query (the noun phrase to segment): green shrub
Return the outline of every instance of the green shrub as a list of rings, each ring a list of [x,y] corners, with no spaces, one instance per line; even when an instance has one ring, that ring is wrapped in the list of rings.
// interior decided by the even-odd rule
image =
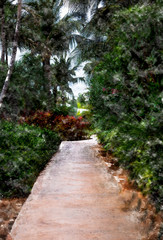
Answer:
[[[163,9],[162,6],[153,2],[149,4],[138,4],[129,8],[125,8],[115,11],[110,20],[108,30],[108,39],[109,51],[104,56],[101,62],[95,68],[90,81],[90,102],[92,106],[92,110],[94,125],[97,130],[97,134],[107,150],[112,151],[122,165],[129,170],[131,178],[135,179],[139,188],[146,194],[147,192],[153,198],[158,206],[161,206],[163,201],[163,160],[162,162],[163,142],[162,136],[163,128],[162,112],[163,98],[162,92],[163,80],[163,76],[161,63],[162,61],[162,52],[163,46],[161,41],[162,37],[163,19],[161,13]]]
[[[135,180],[138,186],[142,191],[144,193],[150,194],[157,204],[161,206],[163,199],[163,186],[162,188],[163,176],[162,174],[163,170],[163,150],[163,143],[159,136],[150,135],[145,125],[139,124],[135,122],[126,122],[118,125],[116,128],[109,131],[99,132],[98,135],[106,150],[112,150],[115,156],[119,158],[119,163],[124,167],[129,170],[131,178]]]
[[[30,126],[26,124],[20,125],[5,121],[0,121],[0,133],[1,131],[0,140],[0,193],[1,197],[19,196],[25,196],[29,194],[33,184],[41,170],[43,170],[46,164],[49,160],[51,156],[55,153],[58,148],[60,141],[59,137],[56,133],[46,129],[41,129],[38,127]]]

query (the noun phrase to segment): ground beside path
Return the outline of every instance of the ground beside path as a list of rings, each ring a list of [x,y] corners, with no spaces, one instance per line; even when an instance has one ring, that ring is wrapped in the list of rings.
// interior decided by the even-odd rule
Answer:
[[[120,189],[116,181],[108,174],[106,169],[99,159],[95,155],[94,147],[97,143],[94,139],[82,141],[62,142],[60,149],[55,155],[45,170],[40,176],[34,186],[31,194],[24,205],[11,231],[11,235],[14,240],[141,240],[141,229],[135,212],[122,210],[124,203],[119,193]]]

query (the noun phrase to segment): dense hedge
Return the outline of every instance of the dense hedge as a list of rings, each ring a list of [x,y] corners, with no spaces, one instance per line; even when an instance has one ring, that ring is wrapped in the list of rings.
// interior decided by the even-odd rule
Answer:
[[[43,169],[50,158],[56,151],[60,143],[60,139],[56,133],[46,129],[41,129],[38,127],[33,126],[29,126],[25,124],[20,125],[13,123],[5,121],[0,121],[0,178],[0,197],[6,197],[25,196],[29,194],[33,184],[41,170]]]
[[[148,193],[154,199],[158,206],[161,206],[163,199],[163,141],[162,137],[163,127],[162,109],[163,97],[162,93],[163,83],[163,76],[162,65],[163,57],[162,53],[163,49],[162,36],[163,23],[162,10],[162,5],[154,3],[148,3],[140,5],[136,5],[129,8],[123,8],[115,12],[110,19],[108,27],[108,39],[109,51],[95,68],[90,83],[90,100],[94,117],[94,124],[98,134],[99,138],[104,145],[106,149],[111,151],[118,157],[121,164],[130,171],[131,177],[136,181],[138,186],[144,193]]]

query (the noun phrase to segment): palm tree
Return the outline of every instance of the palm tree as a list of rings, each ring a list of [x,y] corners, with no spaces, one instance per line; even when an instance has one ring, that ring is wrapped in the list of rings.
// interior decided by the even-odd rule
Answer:
[[[6,1],[4,0],[5,1],[1,1],[0,4],[0,10],[1,26],[1,44],[2,42],[1,46],[2,50],[1,51],[1,62],[4,63],[5,51],[5,45],[6,47],[5,40],[5,14],[4,9]]]
[[[13,70],[16,57],[16,55],[18,43],[19,30],[21,14],[22,4],[22,0],[18,0],[17,11],[17,19],[15,31],[13,46],[12,50],[12,54],[10,63],[6,78],[0,95],[0,109],[2,108],[2,104],[7,92],[9,84]]]
[[[102,27],[102,32],[100,28],[102,24],[95,26],[98,22],[97,16],[101,15],[101,12],[103,12],[104,14],[102,14],[101,19],[105,15],[104,10],[106,7],[106,0],[68,0],[70,1],[65,0],[64,2],[67,3],[68,1],[69,10],[70,14],[74,16],[79,21],[80,18],[82,20],[82,24],[80,30],[77,34],[73,34],[73,38],[74,38],[78,46],[74,49],[73,54],[76,55],[76,59],[78,63],[82,63],[83,61],[92,60],[96,60],[100,59],[100,58],[107,49],[106,38],[106,24],[105,22],[105,27]],[[103,4],[103,8],[98,9],[98,7],[101,2]]]
[[[79,81],[84,81],[84,78],[82,78],[76,77],[75,72],[78,68],[79,66],[77,65],[73,66],[73,57],[68,56],[67,54],[64,54],[58,58],[55,57],[55,61],[53,73],[55,78],[55,81],[59,89],[62,94],[63,98],[62,100],[64,101],[64,97],[65,93],[67,93],[73,96],[73,94],[72,90],[70,86],[71,83],[76,83]]]
[[[6,62],[7,60],[7,56],[6,51],[7,53],[7,28],[9,27],[8,24],[8,15],[5,13],[9,11],[9,7],[10,9],[14,6],[12,4],[13,0],[1,0],[0,3],[0,20],[1,18],[0,24],[1,32],[0,30],[1,42],[1,62],[4,63],[5,63],[5,56],[6,58]]]
[[[82,29],[79,34],[75,39],[76,39],[78,46],[74,50],[74,54],[78,55],[77,61],[80,62],[89,60],[89,66],[87,69],[90,73],[90,66],[94,67],[97,63],[104,55],[104,53],[109,51],[109,46],[108,42],[109,34],[107,31],[109,31],[111,21],[113,14],[118,9],[131,5],[136,2],[139,2],[140,0],[111,0],[110,1],[104,0],[103,1],[93,0],[87,1],[83,0],[69,0],[72,11],[77,11],[76,14],[83,12],[84,16],[88,16],[88,11],[91,16],[89,19],[87,18],[84,24]],[[97,7],[102,3],[100,8]]]
[[[47,90],[49,93],[49,107],[53,100],[53,105],[57,104],[56,103],[57,83],[53,83],[52,87],[52,77],[51,64],[52,56],[59,55],[64,51],[69,49],[70,42],[73,40],[72,32],[77,28],[79,28],[79,23],[71,17],[67,15],[61,19],[60,16],[60,9],[64,1],[55,0],[57,1],[49,0],[40,0],[38,1],[28,1],[24,7],[26,11],[24,15],[24,29],[28,29],[23,38],[23,33],[20,39],[24,40],[24,46],[31,49],[34,54],[39,54],[42,56],[42,60],[44,72],[44,76],[47,83]]]
[[[69,0],[68,3],[70,11],[70,12],[74,12],[76,15],[77,16],[83,17],[81,18],[86,21],[86,22],[90,20],[90,16],[95,15],[93,14],[97,11],[99,3],[104,1],[102,0],[103,1],[99,0]],[[66,0],[64,1],[67,2]]]

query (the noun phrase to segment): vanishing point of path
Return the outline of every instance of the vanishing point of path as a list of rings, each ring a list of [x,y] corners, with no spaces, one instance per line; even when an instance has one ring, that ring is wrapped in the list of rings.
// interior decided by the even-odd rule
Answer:
[[[38,179],[34,186],[31,194],[24,205],[11,231],[11,235],[14,240],[141,240],[140,227],[137,218],[132,212],[128,212],[122,211],[123,202],[120,196],[118,185],[114,179],[107,173],[106,169],[99,159],[95,155],[94,148],[97,144],[95,140],[87,140],[83,141],[62,142],[60,149],[55,155],[45,170]]]

